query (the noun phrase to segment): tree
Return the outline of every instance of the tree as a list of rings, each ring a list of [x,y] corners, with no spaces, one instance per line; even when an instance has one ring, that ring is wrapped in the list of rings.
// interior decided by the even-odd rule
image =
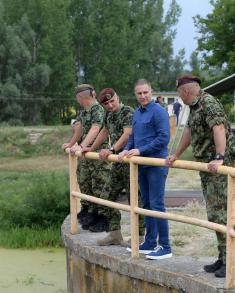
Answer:
[[[48,85],[42,92],[37,90],[33,91],[32,95],[32,99],[37,100],[41,100],[41,96],[45,96],[42,109],[40,114],[44,123],[50,123],[56,120],[63,118],[64,113],[73,100],[73,91],[75,84],[75,72],[74,49],[72,45],[72,25],[68,8],[71,1],[63,0],[28,0],[24,1],[12,0],[3,0],[5,5],[5,18],[8,25],[13,25],[19,21],[23,15],[27,15],[30,24],[34,32],[32,44],[32,58],[34,64],[46,64],[50,69],[50,79]]]
[[[37,100],[32,104],[27,101],[33,101],[29,98],[33,95],[34,91],[43,91],[48,84],[49,80],[49,69],[47,65],[39,63],[35,64],[32,59],[32,47],[34,32],[31,27],[26,16],[23,16],[18,25],[11,26],[6,24],[2,16],[0,20],[1,26],[1,38],[2,42],[0,46],[0,104],[1,108],[0,121],[6,121],[11,124],[34,123],[38,123],[41,119],[40,114],[40,110],[42,106],[42,101],[45,97],[41,97],[41,101]]]
[[[195,23],[201,35],[198,40],[198,49],[202,54],[206,68],[211,69],[217,68],[221,71],[223,76],[234,73],[235,69],[235,9],[234,0],[218,0],[210,2],[215,7],[212,13],[208,14],[206,18],[199,17],[198,15],[195,19]]]
[[[175,0],[173,0],[169,10],[164,18],[163,4],[163,0],[137,0],[133,1],[117,0],[113,1],[109,0],[101,0],[99,1],[71,0],[71,13],[74,26],[74,43],[76,50],[76,59],[78,78],[81,83],[83,81],[92,83],[99,89],[108,86],[112,86],[122,95],[132,95],[133,89],[133,84],[137,78],[144,77],[152,81],[154,87],[168,90],[174,87],[175,83],[175,76],[172,77],[171,72],[174,68],[174,62],[172,42],[175,34],[174,27],[180,14],[180,9]]]

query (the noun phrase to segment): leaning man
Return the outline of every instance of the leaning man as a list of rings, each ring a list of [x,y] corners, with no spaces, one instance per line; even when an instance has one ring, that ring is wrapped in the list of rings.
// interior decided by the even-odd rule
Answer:
[[[194,157],[198,161],[207,162],[210,173],[204,172],[200,172],[201,182],[203,193],[206,203],[208,220],[214,222],[221,224],[226,225],[227,203],[227,176],[215,173],[220,165],[232,165],[232,136],[231,129],[226,116],[222,105],[219,101],[209,94],[201,90],[201,81],[197,76],[186,75],[179,78],[176,84],[178,92],[184,103],[190,107],[190,113],[187,125],[184,130],[183,135],[174,155],[167,157],[167,163],[170,167],[177,158],[178,158],[191,143]],[[204,270],[210,273],[214,273],[216,277],[226,277],[226,235],[216,231],[219,255],[215,263],[204,266]]]
[[[169,116],[166,110],[152,100],[152,91],[150,83],[144,79],[139,79],[135,85],[135,94],[140,105],[140,106],[135,112],[133,117],[132,132],[123,152],[119,153],[119,160],[121,161],[125,156],[129,158],[133,156],[139,156],[161,158],[166,158],[168,154],[168,145],[170,137]],[[138,169],[138,181],[139,183],[143,208],[156,211],[165,212],[164,202],[165,184],[168,172],[168,168],[156,166],[144,166],[140,165]],[[146,258],[151,259],[159,259],[168,258],[172,256],[169,240],[168,220],[151,217],[145,217],[146,234],[144,242],[139,247],[139,253],[146,254]],[[131,247],[127,249],[131,252]]]

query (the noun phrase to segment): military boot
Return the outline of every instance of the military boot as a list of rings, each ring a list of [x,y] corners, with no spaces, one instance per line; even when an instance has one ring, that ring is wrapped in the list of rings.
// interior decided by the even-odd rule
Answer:
[[[97,244],[101,246],[118,245],[120,245],[122,243],[123,239],[122,235],[120,230],[116,230],[114,231],[110,231],[108,235],[103,239],[97,241]]]

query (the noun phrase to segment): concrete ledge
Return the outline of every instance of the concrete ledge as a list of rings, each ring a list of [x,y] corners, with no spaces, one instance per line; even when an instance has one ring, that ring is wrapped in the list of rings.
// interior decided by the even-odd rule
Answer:
[[[225,279],[214,278],[213,274],[208,274],[203,271],[203,265],[207,264],[215,260],[211,258],[198,258],[179,256],[175,256],[169,259],[158,261],[147,260],[143,255],[138,259],[132,259],[130,254],[124,247],[116,246],[111,246],[103,247],[97,246],[96,241],[104,237],[107,233],[93,233],[80,229],[79,234],[75,235],[70,234],[70,220],[67,216],[62,226],[62,235],[65,246],[67,250],[67,264],[68,284],[69,292],[85,292],[89,293],[98,292],[126,292],[130,293],[135,292],[167,292],[210,293],[235,292],[235,290],[226,291],[224,288]],[[116,275],[111,278],[111,282],[114,282],[125,276],[130,281],[126,281],[126,289],[114,291],[107,284],[102,288],[104,275],[95,276],[102,268]],[[88,274],[89,271],[90,277],[84,282],[80,274]],[[98,287],[92,287],[97,280],[101,283]],[[87,281],[90,282],[90,286],[87,290]],[[73,276],[76,271],[80,276]],[[137,287],[132,284],[139,284]],[[119,286],[121,286],[121,281],[119,281]],[[144,282],[145,285],[142,284],[138,282]],[[94,274],[94,279],[91,278]],[[145,284],[148,283],[150,287]]]

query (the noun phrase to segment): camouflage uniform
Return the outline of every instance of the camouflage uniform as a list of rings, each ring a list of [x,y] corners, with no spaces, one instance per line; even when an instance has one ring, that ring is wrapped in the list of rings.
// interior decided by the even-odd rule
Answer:
[[[233,165],[232,150],[232,132],[223,108],[222,104],[212,96],[202,91],[201,94],[195,98],[194,102],[190,107],[190,113],[188,123],[191,133],[191,142],[194,156],[197,161],[201,161],[207,163],[211,161],[216,153],[216,149],[214,143],[212,127],[216,125],[224,124],[226,132],[226,148],[224,161],[224,165]],[[206,203],[208,220],[214,222],[221,224],[226,225],[227,215],[227,176],[213,173],[200,172],[201,182],[203,193]],[[226,263],[226,235],[218,232],[216,232],[218,243],[219,259]]]
[[[109,163],[104,161],[94,160],[80,159],[78,162],[77,175],[77,179],[80,186],[81,192],[86,194],[95,196],[100,197],[103,188],[106,182],[109,175],[110,169]],[[95,125],[102,127],[104,122],[104,115],[105,113],[103,108],[96,100],[91,106],[81,110],[77,120],[81,122],[83,131],[81,141],[83,141],[88,133],[91,127]],[[94,204],[87,201],[81,201],[83,207],[88,207],[88,211],[91,212],[97,211],[99,206]],[[101,145],[101,148],[107,148],[107,141]]]
[[[112,201],[116,201],[124,188],[129,201],[130,203],[130,181],[129,164],[113,163],[111,168],[109,180],[105,186],[101,198]],[[116,141],[122,136],[124,128],[131,127],[132,123],[132,119],[134,110],[131,107],[120,104],[120,107],[117,113],[108,112],[106,117],[104,126],[109,132],[111,145],[115,144]],[[99,213],[105,215],[109,222],[109,231],[121,230],[120,224],[121,216],[119,210],[103,206],[99,209]],[[145,230],[144,225],[144,220],[143,216],[140,216],[140,235],[144,235]],[[139,197],[140,200],[140,194]]]

